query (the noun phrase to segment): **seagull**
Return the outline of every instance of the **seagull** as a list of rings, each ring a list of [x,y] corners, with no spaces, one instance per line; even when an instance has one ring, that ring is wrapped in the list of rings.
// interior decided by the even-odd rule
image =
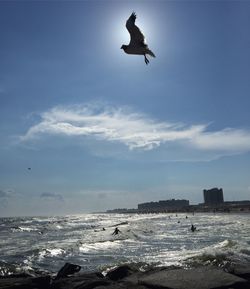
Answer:
[[[125,53],[130,54],[140,55],[144,55],[145,63],[148,64],[149,62],[148,57],[147,59],[146,54],[148,54],[153,57],[155,57],[154,53],[150,50],[145,42],[145,38],[143,34],[139,28],[135,25],[136,16],[135,12],[133,12],[126,22],[126,27],[128,31],[130,34],[130,41],[129,45],[123,45],[122,44],[121,49],[123,49]]]

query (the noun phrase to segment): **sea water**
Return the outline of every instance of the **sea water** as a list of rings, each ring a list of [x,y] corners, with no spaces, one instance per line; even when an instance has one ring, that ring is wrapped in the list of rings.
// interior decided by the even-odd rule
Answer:
[[[135,263],[142,268],[148,266],[174,266],[189,267],[200,265],[208,265],[212,264],[221,267],[231,264],[250,264],[250,214],[228,214],[198,213],[194,215],[190,214],[96,214],[71,215],[58,217],[28,217],[0,218],[0,275],[25,272],[56,272],[67,262],[80,265],[84,271],[106,270],[112,267],[126,263]],[[194,233],[190,229],[192,223],[198,228]],[[121,232],[117,235],[112,234],[117,226]]]

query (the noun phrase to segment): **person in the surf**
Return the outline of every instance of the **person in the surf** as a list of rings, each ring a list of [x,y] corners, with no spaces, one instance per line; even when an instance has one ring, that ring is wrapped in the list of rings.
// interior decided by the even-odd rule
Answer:
[[[191,230],[192,232],[196,231],[196,227],[192,224],[191,226]]]
[[[113,233],[111,234],[113,235],[117,235],[122,232],[116,227]]]

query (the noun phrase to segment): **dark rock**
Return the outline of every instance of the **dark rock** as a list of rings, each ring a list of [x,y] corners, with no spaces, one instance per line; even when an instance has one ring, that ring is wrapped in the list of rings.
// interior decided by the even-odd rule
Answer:
[[[107,273],[106,277],[112,280],[119,280],[124,278],[130,275],[136,271],[139,271],[137,270],[136,270],[130,266],[126,265],[124,265],[119,267],[118,267],[112,270]]]
[[[81,284],[76,287],[73,288],[75,289],[92,289],[100,287],[110,288],[108,287],[112,284],[109,281],[105,280],[97,280],[95,281],[91,281],[87,283],[86,282]]]
[[[49,289],[50,287],[51,281],[51,277],[49,276],[43,276],[45,277],[41,277],[29,278],[28,277],[22,278],[11,278],[1,279],[0,284],[0,289]]]
[[[66,276],[77,272],[80,266],[67,263],[59,272],[62,271],[60,277],[52,280],[50,276],[30,277],[26,275],[20,275],[0,279],[0,289],[151,289],[225,289],[250,289],[250,281],[237,276],[249,276],[249,269],[245,266],[236,266],[230,269],[234,270],[234,274],[228,273],[220,269],[213,267],[200,267],[186,270],[181,268],[176,269],[167,267],[154,268],[144,272],[139,271],[138,266],[131,264],[121,266],[107,273],[105,278],[100,272],[88,273],[79,273],[69,277]]]
[[[81,266],[72,264],[70,263],[65,263],[65,264],[59,271],[56,277],[56,279],[62,278],[67,276],[70,275],[71,275],[80,271],[81,270]]]
[[[183,269],[171,270],[164,270],[154,273],[145,275],[140,277],[137,284],[141,284],[149,288],[157,288],[180,289],[211,289],[228,288],[241,289],[250,288],[247,280],[241,278],[225,272],[222,270],[215,268],[200,267],[202,268],[191,269],[187,270]]]
[[[82,289],[86,289],[95,288],[95,287],[104,285],[106,286],[110,284],[110,281],[104,279],[104,277],[101,273],[97,272],[98,273],[90,273],[80,274],[73,276],[69,278],[66,277],[55,280],[53,282],[51,286],[51,289],[75,289],[73,288]]]
[[[250,280],[250,268],[249,264],[247,265],[239,264],[235,264],[237,265],[231,266],[228,270],[228,272],[235,275],[248,280],[249,282]]]

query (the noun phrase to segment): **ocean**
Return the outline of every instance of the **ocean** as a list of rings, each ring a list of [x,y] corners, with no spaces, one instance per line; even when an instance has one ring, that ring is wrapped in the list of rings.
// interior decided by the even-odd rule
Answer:
[[[127,263],[136,263],[142,269],[151,266],[168,266],[193,267],[199,265],[214,265],[220,267],[230,266],[234,264],[250,264],[250,214],[238,214],[230,213],[226,214],[198,213],[194,215],[190,214],[94,214],[71,215],[56,217],[24,217],[0,218],[0,276],[23,272],[32,273],[39,272],[56,273],[67,261],[81,266],[83,271],[104,271],[119,265]],[[122,232],[117,235],[111,235],[116,227]],[[192,223],[197,229],[194,233],[190,229]]]

